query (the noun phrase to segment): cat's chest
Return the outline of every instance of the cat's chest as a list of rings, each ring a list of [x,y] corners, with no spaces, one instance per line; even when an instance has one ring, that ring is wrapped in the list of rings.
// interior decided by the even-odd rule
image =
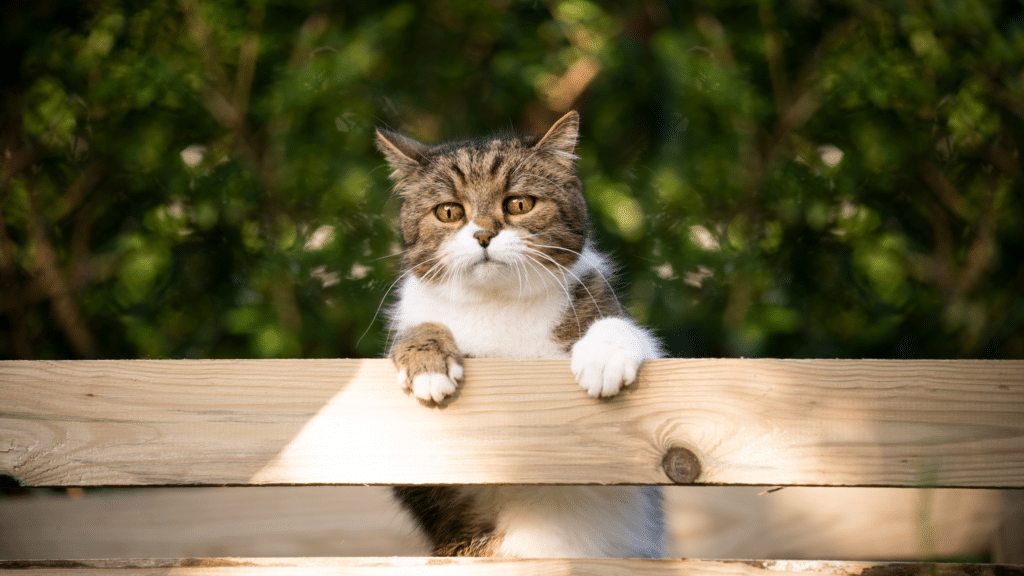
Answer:
[[[450,292],[440,291],[416,282],[407,282],[401,292],[401,296],[393,318],[394,327],[399,331],[425,322],[434,322],[447,326],[451,331],[460,350],[464,355],[478,357],[527,358],[564,358],[569,356],[564,344],[557,341],[554,336],[555,329],[563,320],[568,304],[564,298],[558,298],[554,293],[527,299],[502,299],[460,298]]]

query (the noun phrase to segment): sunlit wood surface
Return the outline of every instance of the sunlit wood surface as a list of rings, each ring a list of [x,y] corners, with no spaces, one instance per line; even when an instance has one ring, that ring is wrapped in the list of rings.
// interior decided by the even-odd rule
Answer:
[[[701,463],[697,483],[728,484],[956,487],[1024,487],[1024,361],[669,360],[648,362],[638,385],[607,401],[591,400],[574,383],[566,360],[478,360],[466,362],[466,382],[452,403],[439,409],[422,405],[397,387],[393,367],[388,360],[167,361],[112,361],[0,362],[0,471],[33,486],[469,483],[671,483],[660,464],[665,451],[676,445],[692,451]]]

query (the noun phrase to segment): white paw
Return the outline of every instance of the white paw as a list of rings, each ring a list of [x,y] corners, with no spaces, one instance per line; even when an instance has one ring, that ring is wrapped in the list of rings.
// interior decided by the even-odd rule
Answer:
[[[624,387],[633,383],[636,379],[638,370],[644,359],[655,357],[657,353],[656,344],[650,336],[627,320],[616,318],[607,318],[594,323],[583,337],[573,346],[571,354],[571,368],[578,384],[592,397],[606,397],[615,395]]]
[[[398,374],[397,379],[403,388],[411,391],[413,395],[422,400],[439,404],[458,389],[458,383],[463,377],[463,367],[456,363],[451,363],[448,368],[448,373],[444,374],[433,372],[423,372],[409,379],[407,371],[401,370]]]

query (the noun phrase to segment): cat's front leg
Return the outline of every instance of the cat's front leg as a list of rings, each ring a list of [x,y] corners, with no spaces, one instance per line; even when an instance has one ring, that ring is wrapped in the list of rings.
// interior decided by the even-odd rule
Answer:
[[[577,382],[592,397],[611,397],[635,381],[640,366],[644,360],[661,357],[660,346],[654,337],[627,318],[604,318],[593,323],[582,338],[573,345],[571,352],[571,368]]]
[[[418,399],[439,404],[456,391],[459,383],[463,378],[462,358],[451,332],[446,326],[436,323],[422,323],[402,332],[392,350],[390,355],[398,370],[398,382],[405,389],[411,391]]]

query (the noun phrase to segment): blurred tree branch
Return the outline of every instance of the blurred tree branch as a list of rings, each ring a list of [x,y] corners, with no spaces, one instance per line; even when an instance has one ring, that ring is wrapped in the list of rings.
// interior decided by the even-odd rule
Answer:
[[[208,83],[204,92],[204,105],[212,117],[225,128],[231,131],[235,138],[235,144],[239,151],[252,167],[256,168],[260,167],[260,159],[250,130],[246,121],[246,109],[241,106],[247,103],[252,77],[252,70],[255,65],[255,52],[258,45],[258,36],[253,40],[251,35],[247,37],[246,48],[240,51],[240,63],[234,89],[221,63],[222,59],[212,37],[210,29],[200,13],[199,5],[196,0],[180,0],[180,5],[185,17],[186,25],[204,64]]]
[[[20,106],[22,100],[20,90],[13,86],[5,95],[6,128],[3,135],[4,157],[0,187],[0,276],[3,280],[3,309],[9,316],[14,349],[19,357],[29,359],[36,357],[31,345],[30,314],[33,306],[39,299],[48,298],[54,316],[76,353],[81,357],[94,357],[97,351],[95,341],[79,315],[75,300],[59,267],[57,254],[48,236],[40,212],[39,199],[31,184],[30,169],[46,155],[47,149],[33,145],[19,145],[27,139],[21,133],[23,127]],[[4,212],[13,179],[20,175],[26,181],[29,191],[29,207],[30,235],[25,246],[20,248],[11,240]],[[95,184],[103,170],[97,163],[95,169],[86,171],[68,191],[58,217],[70,211]],[[23,268],[27,274],[27,279],[22,272]]]

